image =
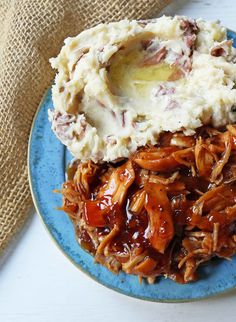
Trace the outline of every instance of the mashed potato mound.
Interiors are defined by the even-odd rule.
[[[113,161],[122,157],[127,157],[139,147],[148,144],[157,144],[160,132],[167,131],[175,132],[181,130],[190,135],[194,133],[194,130],[204,124],[210,124],[216,127],[235,122],[236,118],[236,53],[231,40],[227,40],[226,29],[216,22],[208,22],[201,19],[193,20],[183,17],[164,17],[146,21],[131,21],[125,20],[107,24],[102,24],[84,31],[75,37],[66,39],[59,55],[51,60],[52,67],[58,70],[52,90],[54,109],[49,114],[53,130],[62,143],[66,145],[74,156],[83,161],[90,159],[95,162],[104,161]]]

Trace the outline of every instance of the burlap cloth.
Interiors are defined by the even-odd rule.
[[[57,55],[63,42],[64,38],[75,35],[85,28],[103,21],[107,22],[124,18],[136,19],[154,17],[170,0],[61,0],[0,0],[0,253],[4,250],[18,230],[19,231],[28,216],[32,202],[29,188],[27,172],[27,146],[32,120],[42,96],[53,78],[54,74],[48,62],[50,57]]]

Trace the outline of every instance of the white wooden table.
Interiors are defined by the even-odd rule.
[[[174,304],[167,304],[151,303],[129,298],[109,290],[90,279],[71,264],[53,243],[38,217],[34,215],[9,255],[1,264],[0,269],[0,322],[70,322],[74,321],[87,322],[97,321],[106,322],[138,322],[142,321],[175,322],[186,322],[205,321],[210,322],[227,321],[236,321],[236,291],[229,294],[212,299],[194,303]],[[220,19],[222,23],[231,29],[236,30],[236,0],[195,0],[191,1],[181,0],[176,1],[164,10],[164,13],[172,15],[176,14],[194,17],[200,17],[213,20]]]

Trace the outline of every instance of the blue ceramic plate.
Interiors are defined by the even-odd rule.
[[[215,295],[236,287],[236,255],[232,261],[220,260],[214,260],[201,268],[199,272],[200,280],[196,282],[185,285],[178,284],[168,279],[160,278],[154,285],[149,285],[144,281],[141,285],[136,276],[128,275],[122,272],[118,275],[114,275],[105,268],[98,264],[95,264],[92,256],[82,249],[76,240],[73,226],[66,214],[55,209],[61,205],[61,196],[52,192],[55,189],[60,189],[62,184],[65,180],[65,170],[71,156],[51,131],[47,111],[53,107],[50,90],[48,90],[43,99],[36,114],[32,127],[29,145],[28,164],[29,162],[29,176],[32,194],[37,211],[42,218],[48,230],[57,244],[64,253],[74,264],[100,283],[110,288],[127,295],[138,298],[152,301],[163,302],[176,302],[197,300]],[[229,31],[227,36],[234,39],[234,45],[236,45],[236,33]]]

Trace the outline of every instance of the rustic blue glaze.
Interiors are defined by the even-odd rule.
[[[156,283],[152,285],[148,285],[145,281],[140,285],[137,277],[125,274],[121,272],[118,276],[114,275],[105,268],[98,264],[94,264],[93,257],[82,249],[77,242],[75,237],[73,225],[65,213],[55,209],[61,205],[61,195],[53,193],[53,189],[60,189],[65,179],[65,168],[71,156],[57,139],[51,130],[47,114],[47,110],[53,107],[51,97],[51,92],[49,89],[41,104],[34,121],[29,146],[29,172],[34,203],[48,230],[58,245],[62,250],[76,265],[93,278],[103,285],[130,296],[151,301],[166,302],[192,301],[212,296],[230,289],[236,287],[236,256],[232,261],[220,260],[214,260],[200,269],[200,280],[196,282],[185,285],[180,285],[168,279],[162,278],[158,279]],[[228,37],[233,39],[236,47],[236,34],[229,30]]]

